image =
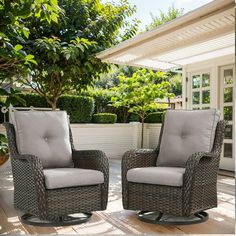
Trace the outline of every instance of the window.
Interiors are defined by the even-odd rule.
[[[192,98],[191,102],[192,108],[193,110],[202,109],[209,109],[210,107],[210,73],[200,73],[192,75],[191,80],[192,78],[192,89],[191,87],[192,94]],[[229,97],[230,95],[230,90],[229,92]]]

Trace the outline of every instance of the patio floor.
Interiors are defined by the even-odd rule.
[[[180,226],[161,226],[145,223],[138,220],[134,211],[127,211],[122,209],[121,194],[120,160],[110,160],[110,181],[109,202],[107,210],[103,212],[98,212],[94,213],[90,221],[84,224],[68,227],[35,227],[23,224],[19,220],[18,215],[21,215],[13,207],[13,190],[12,175],[8,172],[0,173],[0,234],[47,234],[51,233],[56,234],[118,234],[122,235],[127,234],[141,234],[145,233],[154,234],[158,233],[173,234],[234,234],[235,230],[235,179],[230,177],[219,175],[218,182],[218,197],[219,203],[217,208],[208,211],[210,218],[207,222],[196,225]]]

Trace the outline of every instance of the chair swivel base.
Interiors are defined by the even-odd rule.
[[[165,225],[185,225],[196,224],[204,222],[209,219],[208,213],[207,213],[203,211],[190,216],[182,216],[184,217],[173,216],[161,213],[162,212],[155,212],[142,211],[138,212],[138,217],[141,221],[154,224]]]
[[[92,215],[92,213],[85,213],[73,214],[69,215],[65,218],[62,219],[58,221],[50,221],[38,219],[40,218],[32,215],[28,213],[25,214],[21,216],[21,221],[22,223],[35,226],[50,227],[64,226],[75,225],[87,222],[89,220]]]

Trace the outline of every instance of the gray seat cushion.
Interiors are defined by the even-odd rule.
[[[16,137],[18,152],[21,154],[29,154],[37,156],[42,162],[43,168],[68,167],[73,166],[72,157],[72,153],[69,135],[69,125],[67,115],[65,111],[15,111],[13,120],[16,132]]]
[[[95,170],[88,169],[70,168],[57,168],[53,169],[44,169],[43,171],[45,178],[45,184],[47,189],[54,189],[72,187],[80,186],[95,185],[104,183],[104,176],[102,172]]]
[[[136,168],[128,170],[127,175],[127,179],[129,182],[142,183],[159,185],[174,186],[182,186],[183,184],[183,175],[185,171],[185,168],[175,167],[145,167],[143,168]]]
[[[213,146],[216,128],[218,122],[220,118],[220,112],[215,109],[211,109],[207,110],[195,110],[191,111],[185,110],[170,110],[166,112],[162,139],[161,142],[159,155],[157,159],[157,166],[184,166],[188,158],[193,154],[197,152],[210,152]]]

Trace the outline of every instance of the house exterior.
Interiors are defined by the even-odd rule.
[[[182,109],[201,109],[216,108],[220,110],[223,118],[229,121],[226,130],[220,168],[226,170],[234,171],[235,167],[236,143],[235,139],[236,135],[236,127],[235,123],[236,113],[236,90],[235,67],[235,4],[234,0],[216,0],[208,4],[167,23],[151,31],[136,36],[98,54],[97,57],[104,61],[117,64],[134,66],[166,71],[170,70],[174,71],[181,68],[183,88],[182,101]]]

